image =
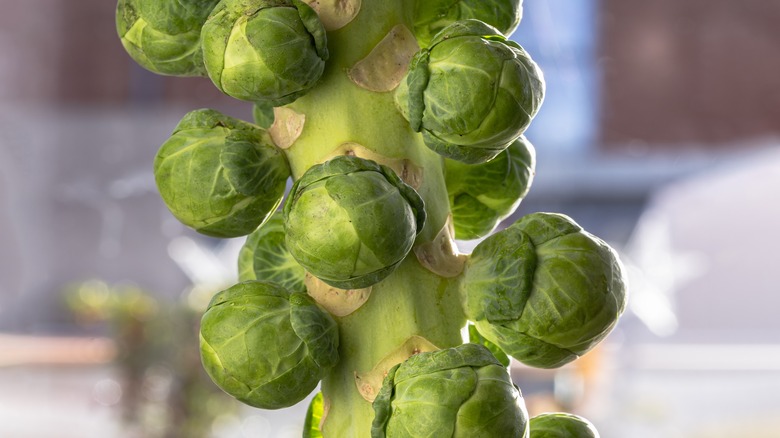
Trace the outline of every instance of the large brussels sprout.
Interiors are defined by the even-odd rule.
[[[183,2],[179,0],[119,0],[116,12],[117,31],[126,50],[135,61],[146,69],[159,74],[183,76],[204,76],[206,72],[203,60],[200,42],[201,29],[209,14],[220,0],[191,0]]]
[[[546,413],[535,416],[529,421],[530,429],[530,438],[599,438],[599,434],[595,428],[589,421],[582,417],[576,415],[565,413]]]
[[[495,229],[499,222],[514,212],[531,187],[535,170],[535,152],[531,143],[521,136],[495,158],[485,163],[471,165],[452,160],[445,160],[446,181],[456,238],[463,240],[476,239],[487,235]]]
[[[522,396],[511,381],[508,372],[484,346],[473,344],[465,344],[458,347],[414,355],[403,363],[390,369],[373,404],[375,415],[371,434],[372,438],[397,438],[442,437],[463,438],[484,437],[528,438],[527,414]]]
[[[239,276],[239,281],[258,280],[274,283],[292,292],[306,292],[304,268],[298,264],[288,251],[285,242],[284,221],[281,212],[276,212],[262,225],[249,236],[240,251],[238,260]]]
[[[489,237],[477,246],[466,264],[461,284],[467,317],[475,322],[479,332],[510,355],[530,366],[545,368],[558,367],[586,353],[610,332],[625,307],[626,299],[623,269],[617,255],[605,242],[586,232],[571,219],[561,214],[535,213],[524,217],[508,228]]]
[[[285,220],[287,248],[295,259],[309,272],[332,286],[343,289],[365,288],[387,277],[403,260],[411,249],[417,235],[422,229],[426,218],[423,201],[414,189],[407,185],[389,168],[371,161],[351,156],[339,156],[322,164],[313,166],[295,183],[283,208]]]
[[[273,144],[268,134],[256,126],[221,114],[217,111],[205,109],[194,111],[186,115],[175,129],[172,135],[160,148],[154,162],[155,177],[160,194],[170,210],[181,222],[204,234],[217,237],[234,237],[250,234],[280,205],[290,172],[285,156]]]
[[[248,101],[266,101],[276,107],[293,101],[308,91],[321,77],[328,54],[326,33],[315,11],[300,0],[225,0],[217,6],[203,27],[202,42],[205,64],[209,77],[220,90],[235,98]]]
[[[510,36],[521,20],[522,14],[522,0],[415,0],[413,15],[413,24],[414,34],[422,46],[427,46],[436,34],[448,25],[460,20],[469,19],[477,19],[495,27],[506,36]]]
[[[421,50],[412,59],[407,77],[396,90],[396,103],[415,131],[421,132],[426,145],[443,156],[467,163],[484,162],[496,156],[525,131],[542,103],[545,85],[541,71],[526,52],[516,43],[507,39],[494,28],[477,20],[462,20],[448,26],[435,36],[429,48]]]
[[[313,390],[324,375],[338,360],[338,331],[336,323],[328,313],[319,308],[307,294],[291,293],[272,283],[250,281],[238,284],[215,295],[202,318],[200,332],[201,358],[205,369],[215,383],[226,392],[241,401],[252,406],[267,409],[275,409],[290,406],[302,400]]]

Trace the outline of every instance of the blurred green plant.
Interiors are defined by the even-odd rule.
[[[202,309],[196,309],[184,302],[158,300],[149,292],[135,285],[127,283],[111,285],[99,280],[90,280],[67,288],[65,295],[66,304],[78,324],[84,327],[105,330],[116,344],[117,354],[114,360],[122,393],[120,404],[124,425],[146,438],[204,438],[209,436],[214,422],[220,416],[237,413],[239,404],[214,385],[201,366],[198,345],[192,340],[198,337],[198,325]]]

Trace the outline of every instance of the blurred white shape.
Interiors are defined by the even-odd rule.
[[[242,424],[238,416],[228,414],[217,416],[212,423],[212,434],[213,438],[242,438],[241,428]]]
[[[287,426],[280,429],[277,433],[274,438],[298,438],[301,436],[301,432],[302,428],[299,426]]]
[[[230,241],[226,244],[229,248],[224,247],[213,250],[187,236],[180,236],[171,240],[168,246],[168,252],[170,256],[177,264],[192,282],[196,286],[210,286],[221,287],[235,280],[237,268],[234,266],[238,251]]]
[[[689,251],[683,252],[676,249],[672,240],[670,218],[661,208],[651,208],[642,215],[626,250],[629,260],[627,267],[629,273],[630,297],[630,308],[646,325],[657,336],[667,336],[673,334],[679,325],[675,311],[674,302],[675,293],[686,283],[704,274],[707,266],[706,258],[702,253]]]
[[[718,167],[670,184],[653,194],[627,247],[628,257],[641,273],[631,278],[631,308],[656,334],[668,334],[672,325],[672,314],[677,318],[678,333],[696,337],[708,337],[722,341],[724,335],[730,340],[750,339],[756,342],[776,342],[780,324],[776,311],[780,305],[776,276],[778,267],[777,244],[780,240],[780,156],[780,146],[749,154],[745,154]]]
[[[242,436],[246,438],[271,438],[270,429],[271,431],[271,423],[268,418],[262,415],[251,415],[244,419],[242,426]]]
[[[637,347],[635,351],[636,368],[641,370],[664,371],[766,371],[775,372],[780,371],[780,345],[774,344],[646,344]]]
[[[137,171],[113,180],[108,186],[107,192],[112,199],[123,199],[135,196],[140,196],[149,193],[158,193],[155,185],[153,173],[149,171]]]
[[[97,382],[94,386],[92,393],[94,400],[101,405],[106,406],[112,406],[117,404],[121,400],[122,394],[122,389],[119,383],[112,379],[104,379]]]

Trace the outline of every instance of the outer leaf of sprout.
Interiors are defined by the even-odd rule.
[[[311,401],[306,414],[306,419],[304,425],[303,438],[322,438],[323,436],[320,427],[322,421],[325,413],[324,410],[324,401],[322,393],[320,391]]]
[[[427,46],[433,37],[445,27],[457,21],[467,19],[477,19],[497,28],[504,35],[508,37],[516,28],[522,18],[522,0],[416,0],[412,13],[414,26],[414,32],[422,46]]]

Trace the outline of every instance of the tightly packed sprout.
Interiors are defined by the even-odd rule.
[[[479,436],[499,436],[522,437],[527,436],[527,415],[521,395],[512,383],[506,370],[485,347],[474,344],[465,344],[458,347],[427,353],[421,353],[392,368],[385,379],[381,391],[373,404],[376,414],[372,429],[372,438],[397,437],[418,437],[422,436],[439,437],[468,438]]]
[[[477,245],[466,264],[462,286],[466,314],[475,324],[480,333],[511,356],[529,365],[542,368],[559,367],[586,353],[611,331],[625,307],[625,285],[622,266],[614,251],[604,242],[586,232],[569,218],[558,214],[535,213],[526,216],[507,228],[493,235]]]
[[[449,25],[434,37],[429,48],[419,51],[412,60],[407,79],[396,94],[397,104],[414,130],[421,132],[426,145],[443,156],[467,163],[479,163],[491,160],[523,133],[541,106],[545,88],[542,73],[520,45],[506,38],[496,29],[478,20],[463,20]]]
[[[177,0],[119,0],[116,17],[117,28],[122,44],[135,61],[148,70],[159,74],[183,76],[202,76],[206,74],[200,43],[201,29],[208,16],[219,0],[192,0],[184,2]]]
[[[173,214],[183,223],[204,234],[216,237],[234,237],[249,234],[261,224],[280,204],[290,172],[285,156],[276,148],[267,133],[253,125],[221,114],[213,110],[197,110],[186,115],[178,125],[170,138],[160,148],[154,162],[154,172],[160,194]]]
[[[221,92],[247,103],[247,122],[204,108],[185,115],[153,160],[155,177],[162,199],[176,219],[204,235],[223,238],[246,237],[238,259],[238,284],[215,294],[201,321],[200,340],[202,365],[220,388],[248,405],[271,410],[297,404],[319,387],[302,422],[304,438],[493,437],[499,438],[598,437],[588,420],[564,413],[528,417],[523,398],[508,372],[510,356],[533,367],[556,368],[588,352],[614,328],[627,299],[623,268],[614,250],[564,215],[532,213],[490,236],[502,221],[512,215],[531,187],[535,172],[536,152],[524,133],[544,101],[544,75],[526,51],[508,37],[522,16],[521,0],[233,0],[212,1],[119,0],[116,17],[119,35],[130,56],[152,72],[183,76],[207,76]],[[461,254],[454,239],[483,239],[471,254]],[[460,335],[468,325],[469,342]]]
[[[422,229],[425,222],[424,203],[414,189],[404,183],[391,169],[357,157],[339,156],[321,165],[311,167],[294,185],[284,207],[287,248],[296,260],[310,272],[328,284],[344,289],[363,288],[374,284],[386,277],[401,263],[411,249],[417,235]]]
[[[324,29],[316,13],[306,4],[298,0],[224,0],[219,3],[203,26],[202,45],[205,64],[209,77],[220,90],[234,98],[250,101],[268,101],[276,106],[291,102],[308,91],[320,79],[328,56],[327,39]]]
[[[226,392],[248,405],[269,409],[291,406],[306,397],[338,359],[338,330],[334,320],[305,293],[290,294],[286,289],[271,283],[250,281],[238,284],[214,296],[202,319],[200,334],[201,353],[206,370],[215,382]]]

